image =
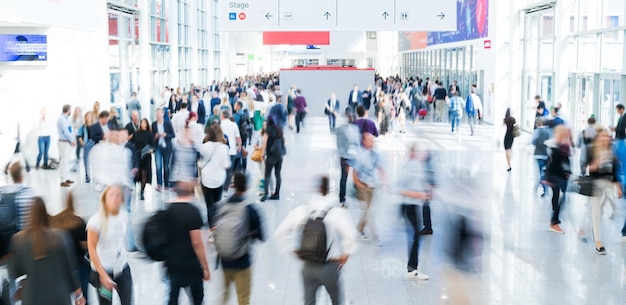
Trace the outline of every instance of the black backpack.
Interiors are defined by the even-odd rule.
[[[169,209],[156,212],[155,214],[151,216],[145,224],[142,235],[142,240],[146,255],[156,261],[163,261],[169,258],[171,238],[169,231],[170,221],[171,216]]]
[[[242,113],[239,118],[238,127],[242,141],[243,143],[247,138],[248,140],[248,131],[251,125],[251,122],[248,110],[247,109],[242,111]]]
[[[313,211],[303,227],[301,244],[297,254],[302,260],[311,262],[326,263],[330,247],[327,243],[327,236],[326,227],[324,223],[324,219],[330,210],[330,209],[321,213],[318,211]]]
[[[21,188],[16,191],[11,193],[4,193],[0,194],[0,257],[8,254],[12,236],[18,232],[19,232],[18,225],[18,214],[16,201],[17,195],[25,188]]]

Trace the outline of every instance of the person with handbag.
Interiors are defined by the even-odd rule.
[[[606,250],[601,240],[601,226],[602,210],[605,202],[608,201],[613,208],[613,215],[616,210],[614,197],[615,189],[617,189],[618,198],[622,198],[622,191],[618,176],[619,163],[612,148],[611,137],[608,131],[600,128],[593,142],[592,159],[589,165],[589,171],[590,175],[593,179],[593,192],[591,198],[592,230],[596,246],[596,253],[600,255],[606,255]]]
[[[205,202],[207,209],[207,223],[212,224],[212,219],[215,215],[216,209],[216,203],[220,201],[222,197],[223,185],[225,181],[227,173],[231,166],[231,159],[229,153],[229,149],[226,144],[223,132],[219,124],[215,124],[206,129],[206,134],[205,143],[201,145],[197,148],[201,156],[200,165],[200,178]]]
[[[140,199],[144,201],[144,193],[147,183],[152,181],[152,153],[153,153],[155,144],[151,129],[148,120],[144,118],[140,122],[139,128],[135,133],[133,137],[134,141],[134,147],[136,152],[135,157],[139,159],[138,165],[138,171],[136,175],[136,181],[141,182],[141,188]]]
[[[508,168],[507,171],[510,172],[511,170],[512,146],[515,138],[514,131],[516,124],[515,118],[511,116],[511,109],[507,108],[503,123],[506,126],[506,130],[503,143],[504,143],[504,146]]]

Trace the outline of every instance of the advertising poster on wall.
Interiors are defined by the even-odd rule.
[[[429,46],[447,43],[458,42],[483,38],[488,37],[488,10],[489,0],[457,0],[457,30],[444,32],[399,32],[399,40],[400,44],[399,48],[400,52],[423,49]]]
[[[47,61],[47,35],[12,35],[0,34],[0,62],[10,62],[33,61]]]

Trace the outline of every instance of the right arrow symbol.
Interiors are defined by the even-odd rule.
[[[385,21],[389,15],[386,11],[381,15],[384,17]]]
[[[439,19],[443,19],[445,16],[445,15],[442,11],[439,15],[436,16],[441,18]]]

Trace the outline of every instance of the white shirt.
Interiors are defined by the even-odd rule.
[[[188,127],[190,134],[191,138],[194,142],[194,144],[201,145],[204,139],[205,133],[204,135],[204,130],[203,125],[196,122],[196,123],[191,122]]]
[[[117,184],[121,184],[125,186],[131,186],[132,184],[130,175],[132,152],[123,145],[114,144],[109,142],[102,141],[92,149],[89,156],[89,160],[92,170],[92,176],[94,183],[100,184],[105,186]]]
[[[357,102],[358,100],[358,96],[357,98],[358,91],[354,90],[353,91],[352,98],[352,102]]]
[[[267,103],[267,105],[265,109],[265,113],[270,113],[270,110],[277,104],[274,100],[274,102],[271,102]]]
[[[299,245],[298,229],[304,224],[314,211],[323,211],[327,210],[334,205],[329,196],[325,197],[318,195],[313,195],[310,201],[306,204],[298,207],[291,211],[275,231],[274,237],[280,250],[285,253],[290,253],[298,249]],[[328,258],[333,258],[345,254],[350,255],[356,251],[356,238],[357,234],[349,214],[346,210],[339,207],[333,207],[328,213],[324,219],[324,223],[326,227],[327,239],[330,248]]]
[[[224,134],[228,139],[229,146],[230,146],[229,150],[229,154],[232,155],[236,155],[237,153],[237,138],[240,138],[240,134],[239,129],[236,123],[232,122],[230,119],[226,119],[221,121],[221,127]]]
[[[266,105],[264,102],[254,101],[254,102],[255,111],[260,111],[263,116],[265,113],[266,107],[265,109]]]
[[[193,112],[197,114],[198,113],[199,103],[197,102],[192,102],[191,105],[191,112]]]
[[[115,274],[120,274],[127,263],[127,254],[125,244],[127,230],[129,219],[125,211],[120,210],[118,215],[109,215],[105,222],[104,212],[100,211],[91,217],[87,224],[87,229],[91,230],[98,233],[98,240],[96,250],[103,268],[109,272],[111,271]],[[95,270],[95,265],[91,267]]]
[[[172,118],[172,124],[176,134],[176,138],[178,136],[185,126],[186,125],[186,121],[189,116],[189,111],[185,108],[174,114]]]
[[[169,91],[164,91],[163,96],[163,100],[161,106],[162,107],[167,107],[171,97],[172,93],[168,90]]]
[[[38,136],[41,137],[49,136],[51,135],[50,126],[47,120],[41,120],[40,118],[38,125]]]
[[[226,169],[230,168],[231,164],[228,145],[216,142],[208,142],[199,146],[198,150],[203,158],[200,162],[201,171],[202,185],[208,188],[217,188],[222,186],[226,178]]]
[[[262,90],[264,91],[260,91],[262,92],[260,93],[263,98],[264,102],[269,102],[269,95],[266,90]]]
[[[482,103],[480,98],[477,94],[473,93],[472,92],[471,97],[474,105],[474,109],[479,112],[483,115],[484,115]]]

